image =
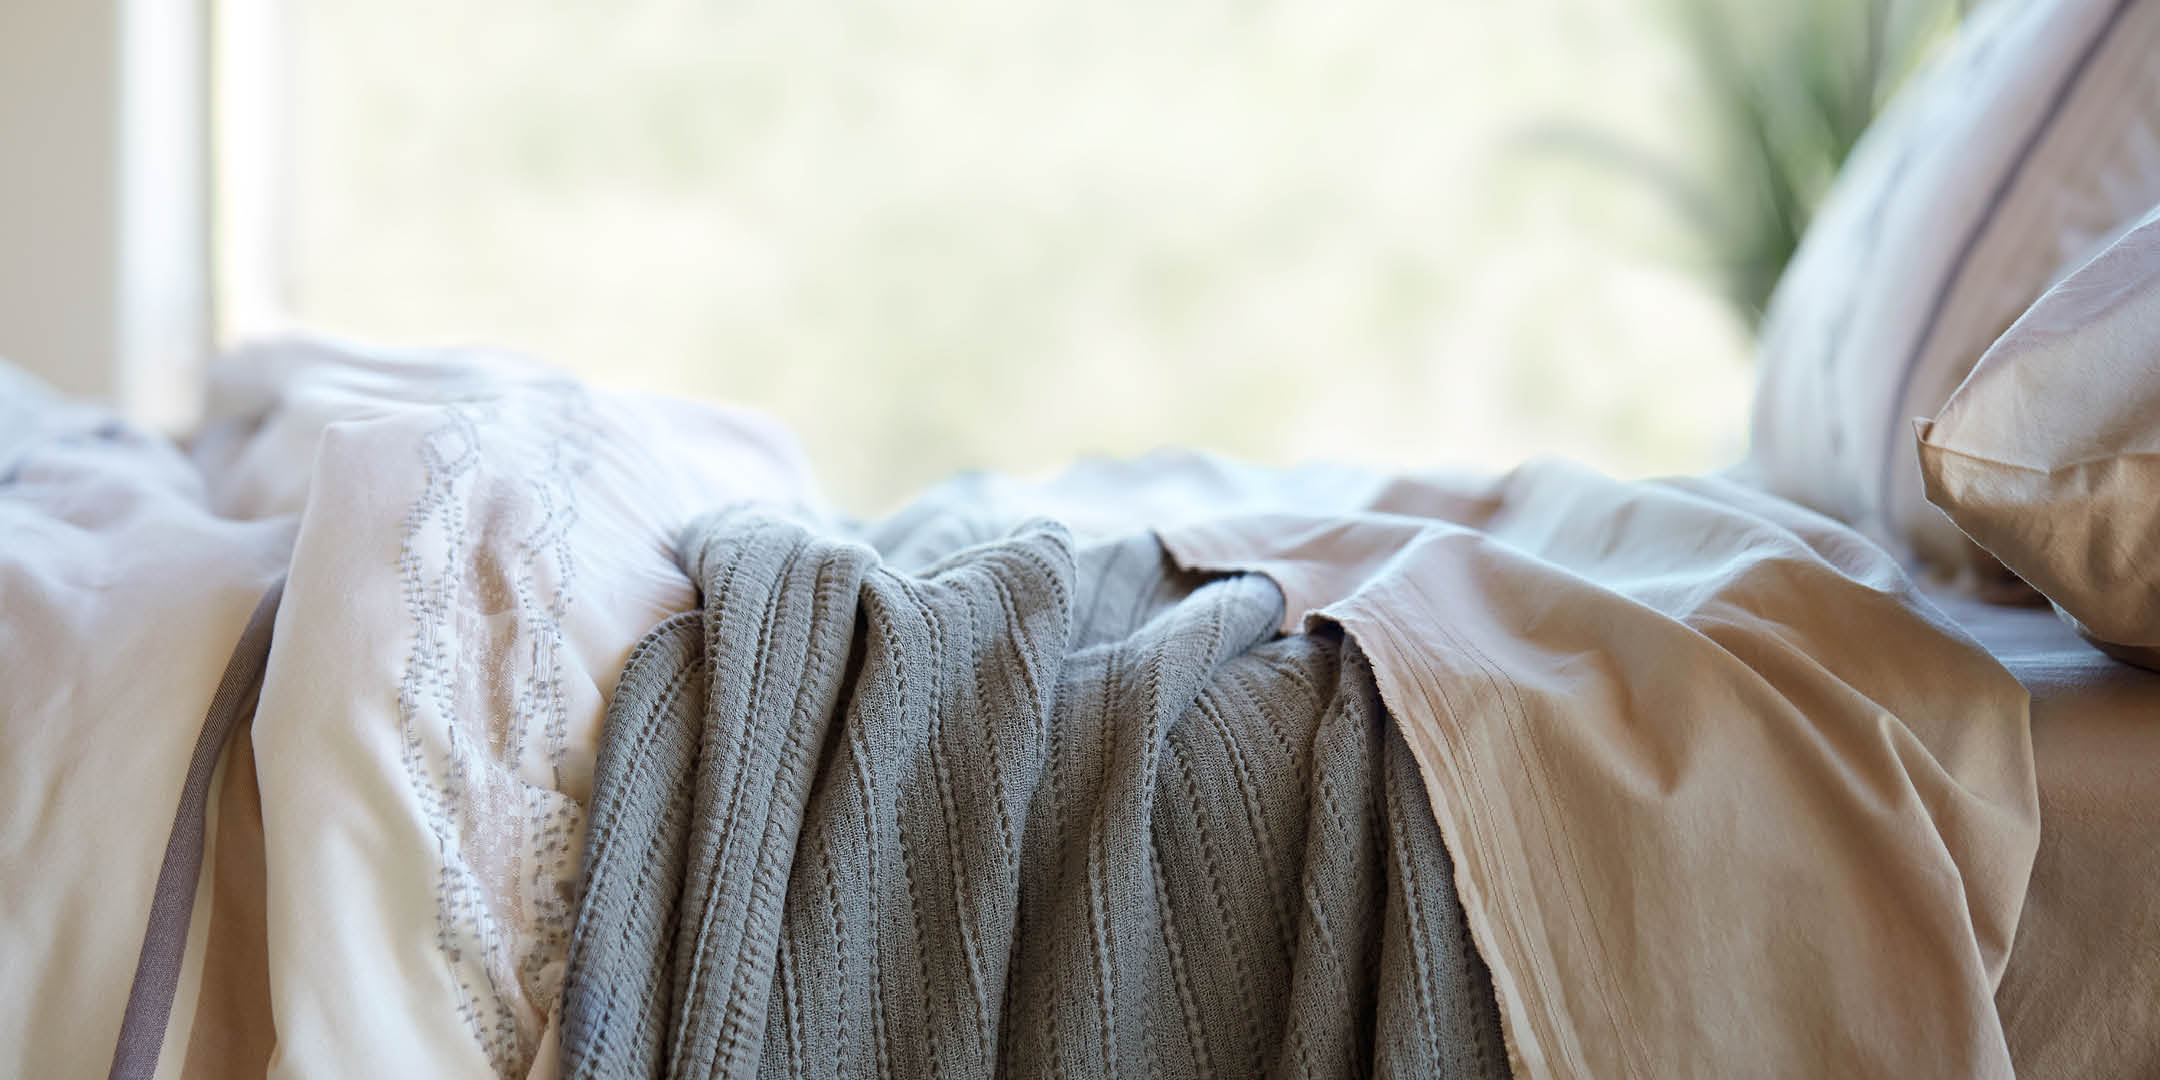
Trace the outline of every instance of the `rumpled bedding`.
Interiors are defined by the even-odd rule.
[[[2115,660],[2096,650],[2048,606],[2005,607],[1942,591],[1930,591],[1942,609],[1987,647],[2031,692],[2034,753],[2042,817],[2042,837],[2012,954],[1996,997],[2016,1071],[2026,1077],[2160,1077],[2160,908],[2160,724],[2160,674]]]
[[[160,1061],[167,1076],[518,1076],[545,1073],[602,709],[636,640],[696,597],[675,563],[669,537],[716,497],[812,507],[818,500],[794,444],[762,418],[668,400],[598,392],[528,365],[477,354],[395,355],[315,341],[254,350],[228,362],[213,389],[211,421],[189,450],[25,387],[9,394],[0,490],[4,784],[0,814],[5,963],[0,970],[1,1073],[57,1077],[106,1075],[189,752],[243,623],[271,580],[288,577],[252,727],[222,761],[183,974]]]
[[[151,890],[192,747],[228,656],[256,604],[290,556],[294,524],[290,519],[234,520],[211,511],[202,477],[177,448],[93,408],[65,402],[0,364],[0,729],[0,976],[0,1073],[31,1078],[105,1074],[149,914]]]
[[[2012,676],[1923,597],[1887,554],[1828,519],[1717,476],[1626,484],[1550,461],[1485,480],[1398,477],[1350,513],[1230,515],[1164,530],[1165,543],[1189,567],[1263,571],[1281,584],[1302,621],[1336,624],[1371,657],[1385,701],[1425,770],[1477,945],[1491,969],[1521,1076],[1812,1075],[2010,1077],[2012,1065],[1992,996],[2003,975],[2040,838],[2028,695]]]
[[[160,1075],[555,1075],[603,713],[640,639],[701,601],[675,542],[687,522],[731,503],[765,506],[821,532],[863,533],[822,504],[792,441],[765,420],[714,408],[593,390],[534,369],[470,355],[384,356],[316,342],[243,353],[214,387],[211,422],[186,450],[11,382],[0,402],[1,733],[0,880],[0,1041],[26,1076],[106,1072],[188,757],[240,628],[269,583],[287,576],[256,709],[219,764],[178,994],[159,1059]],[[1991,997],[2017,924],[2039,832],[2026,699],[2017,682],[1919,596],[1883,553],[1834,523],[1719,479],[1632,485],[1549,464],[1494,478],[1386,477],[1349,470],[1256,470],[1176,455],[1079,469],[1045,485],[966,477],[886,524],[941,552],[988,539],[972,521],[1051,513],[1085,540],[1133,538],[1152,525],[1180,570],[1264,576],[1283,597],[1276,641],[1334,640],[1366,661],[1393,732],[1415,761],[1516,1076],[2009,1074]]]
[[[878,547],[747,508],[694,522],[680,546],[704,598],[697,616],[667,622],[635,654],[611,708],[595,786],[586,868],[565,993],[564,1063],[567,1076],[1117,1076],[1143,1061],[1152,1075],[1412,1076],[1503,1080],[1509,1072],[1490,987],[1473,949],[1417,766],[1381,706],[1365,659],[1334,635],[1277,636],[1283,597],[1266,578],[1179,573],[1151,535],[1079,546],[1061,525],[1038,519],[1010,531],[962,506],[928,537],[882,529]],[[956,548],[971,526],[993,540]]]
[[[275,643],[254,726],[265,850],[269,998],[277,1025],[275,1075],[525,1075],[542,1055],[559,990],[602,707],[638,637],[694,600],[667,543],[674,528],[715,494],[795,504],[811,496],[806,473],[790,444],[768,425],[743,415],[589,391],[569,380],[471,360],[412,371],[408,363],[330,356],[273,384],[285,389],[219,475],[212,494],[237,513],[298,512],[297,532]],[[293,461],[312,462],[304,484],[293,482]]]

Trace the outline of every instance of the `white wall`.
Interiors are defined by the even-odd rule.
[[[115,402],[139,420],[167,427],[185,423],[199,408],[200,373],[208,342],[203,62],[205,52],[200,0],[0,0],[0,353],[66,391]]]

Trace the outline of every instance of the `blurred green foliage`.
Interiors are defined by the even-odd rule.
[[[1759,321],[1776,283],[1839,168],[1888,99],[1962,16],[1963,3],[1944,0],[1814,0],[1810,3],[1763,3],[1759,0],[1678,0],[1677,17],[1706,82],[1704,148],[1709,159],[1709,180],[1675,193],[1705,235],[1728,295],[1753,323]]]
[[[1950,34],[1969,6],[1968,0],[1812,0],[1771,4],[1762,0],[1669,0],[1666,16],[1692,63],[1698,90],[1684,118],[1690,130],[1684,155],[1660,154],[1604,130],[1576,124],[1551,124],[1532,133],[1534,145],[1580,155],[1650,184],[1687,223],[1720,289],[1752,327],[1759,324],[1777,282],[1839,169],[1894,92]]]

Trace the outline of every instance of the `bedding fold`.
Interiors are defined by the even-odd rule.
[[[1578,467],[1542,461],[1485,481],[1403,478],[1349,512],[1235,514],[1164,530],[1164,542],[1186,568],[1266,573],[1288,596],[1284,628],[1337,626],[1371,659],[1383,699],[1422,767],[1476,943],[1490,967],[1519,1076],[2011,1076],[2012,1064],[1993,999],[2017,928],[2040,836],[2028,695],[2010,674],[1921,595],[1886,553],[1829,519],[1721,478],[1622,483]]]
[[[68,401],[0,362],[0,958],[0,1075],[46,1077],[103,1076],[110,1066],[158,885],[173,812],[189,779],[191,752],[242,629],[289,557],[295,529],[289,519],[234,522],[211,511],[199,475],[169,442],[97,407]],[[191,975],[183,962],[176,993],[183,1003],[192,997]]]
[[[454,363],[427,368],[313,347],[269,355],[192,452],[0,381],[0,580],[8,670],[1,846],[19,872],[0,884],[11,963],[0,970],[12,1065],[30,1075],[94,1075],[108,1066],[180,793],[232,644],[269,582],[288,578],[254,712],[208,779],[204,857],[159,1063],[187,1074],[528,1076],[942,1074],[1301,1073],[1445,1076],[2009,1075],[1998,997],[2011,940],[2050,929],[2021,919],[2040,835],[2028,698],[2015,679],[1923,597],[1883,551],[1828,519],[1718,477],[1628,484],[1547,462],[1491,479],[1250,468],[1190,454],[1084,466],[1045,486],[966,476],[892,518],[868,526],[831,521],[785,435],[756,419]]]
[[[1283,597],[1266,578],[1179,573],[1151,535],[1077,546],[1063,527],[1036,521],[998,539],[996,523],[941,514],[895,519],[872,546],[744,507],[699,520],[679,545],[702,597],[696,611],[664,621],[633,653],[610,707],[595,773],[581,893],[564,988],[562,1066],[569,1077],[809,1075],[1117,1075],[1144,1061],[1158,1074],[1505,1077],[1509,1070],[1488,982],[1469,935],[1416,763],[1381,705],[1371,668],[1356,646],[1328,633],[1278,637]]]

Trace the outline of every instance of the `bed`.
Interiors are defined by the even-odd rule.
[[[961,475],[886,520],[860,521],[831,507],[787,431],[745,411],[601,390],[515,357],[298,339],[243,348],[219,364],[201,429],[174,441],[0,368],[0,1071],[37,1076],[1249,1075],[1624,1076],[2145,1076],[2160,1069],[2160,674],[2160,564],[2148,556],[2160,515],[2160,209],[2160,2],[2045,0],[1988,6],[1857,150],[1772,304],[1749,459],[1717,474],[1627,482],[1551,460],[1492,475],[1246,466],[1191,452],[1079,465],[1045,482]]]
[[[1493,476],[1256,469],[1192,453],[1084,464],[1047,483],[963,476],[886,523],[854,523],[823,509],[781,433],[752,417],[596,392],[487,358],[396,356],[326,344],[285,344],[227,365],[234,421],[180,452],[77,405],[21,394],[8,504],[19,545],[6,586],[14,657],[69,671],[66,696],[26,674],[11,680],[15,783],[18,861],[52,872],[9,877],[23,966],[10,969],[30,1024],[65,1008],[128,1032],[131,1011],[166,1019],[136,1041],[158,1072],[614,1074],[576,1003],[633,993],[592,974],[673,970],[579,951],[586,935],[638,920],[597,915],[601,895],[658,903],[645,924],[665,925],[684,889],[591,876],[590,814],[612,820],[610,735],[632,731],[630,686],[662,678],[667,635],[762,606],[720,601],[756,573],[690,551],[783,533],[837,554],[782,560],[795,573],[874,555],[902,612],[950,573],[980,589],[933,621],[989,643],[997,613],[1059,610],[1041,569],[1068,557],[1075,634],[1137,643],[1180,618],[1251,623],[1190,716],[1305,728],[1357,700],[1380,703],[1394,733],[1351,759],[1393,762],[1396,814],[1425,798],[1423,843],[1429,938],[1368,922],[1376,956],[1413,939],[1429,965],[1411,1030],[1453,1030],[1401,1067],[1456,1075],[1601,1073],[1600,1052],[1703,1068],[1753,1052],[1798,1069],[1824,1034],[1856,1040],[1826,1055],[1880,1066],[1898,1055],[2133,1075],[2143,1062],[2134,994],[2153,902],[2130,863],[2144,775],[2130,756],[2156,700],[2151,677],[2090,648],[2051,613],[1922,592],[1882,551],[1835,522],[1726,477],[1628,484],[1556,462]],[[1265,806],[1300,807],[1298,758],[1256,789],[1270,735],[1229,757],[1183,748],[1203,811],[1245,788]],[[1857,958],[1910,937],[1922,916],[1960,948],[1869,969],[1896,978],[1903,1041],[1866,1042],[1849,1010],[1881,1007]],[[1665,990],[1601,1000],[1705,1017],[1662,1045],[1609,1040],[1581,993],[1597,976]],[[1193,867],[1234,865],[1220,849],[1163,856],[1163,927],[1219,902]],[[1321,1005],[1299,1042],[1350,1073],[1379,1066],[1390,1042],[1328,1037],[1328,1024],[1378,1013]],[[107,1067],[112,1049],[46,1040],[26,1025],[14,1037],[39,1075]],[[1869,780],[1833,785],[1742,733],[1780,726]],[[1233,703],[1356,670],[1364,681],[1289,711],[1241,712]],[[1507,845],[1570,842],[1500,825],[1506,814],[1560,814],[1575,850],[1506,860]],[[203,800],[195,873],[163,873],[191,791]],[[1763,976],[1808,956],[1839,957],[1838,994]],[[1261,1044],[1204,1033],[1193,1061],[1243,1072]],[[162,942],[172,991],[164,1010],[138,1008],[147,959]],[[885,791],[945,791],[978,766],[895,773]],[[896,1072],[935,1044],[939,1069],[966,1072],[960,1049],[891,1035]],[[1575,924],[1603,929],[1602,977],[1559,944]],[[203,756],[203,710],[230,700],[237,737]],[[236,642],[260,651],[248,693],[222,693]],[[1105,662],[1097,645],[1012,666],[1023,674]],[[1712,894],[1725,938],[1674,949]],[[199,614],[189,653],[154,650],[181,610]],[[1794,904],[1786,872],[1850,884]],[[681,999],[649,988],[626,1016],[670,1017]],[[706,663],[763,655],[715,628]],[[648,841],[626,865],[649,873],[677,841]],[[1046,1042],[1031,1052],[1088,1072],[1080,1050]],[[769,1005],[763,1025],[784,1042],[793,1006]],[[1251,936],[1254,958],[1313,930]],[[849,936],[807,926],[787,954]],[[1491,696],[1485,706],[1427,701],[1421,690]],[[1316,1008],[1287,980],[1271,1010]],[[1168,1054],[1141,1021],[1130,1054]],[[1552,889],[1577,890],[1573,906],[1525,906]],[[1511,788],[1480,804],[1459,797],[1474,783]],[[1315,839],[1294,868],[1350,845]],[[129,851],[133,876],[88,871]],[[206,552],[169,542],[203,532],[222,539]],[[996,880],[956,874],[979,904]],[[1422,629],[1403,597],[1448,618]],[[2087,976],[2102,963],[2122,972],[2103,992]],[[1106,716],[1119,695],[1057,717]],[[766,508],[748,533],[727,506]],[[828,756],[802,752],[812,791]],[[809,684],[781,664],[783,699]],[[994,672],[999,646],[960,667]],[[742,883],[802,877],[767,866]],[[733,730],[690,712],[685,730]],[[1046,963],[1014,945],[1018,974]],[[1536,768],[1550,787],[1505,781]],[[1508,756],[1528,732],[1538,757]]]

